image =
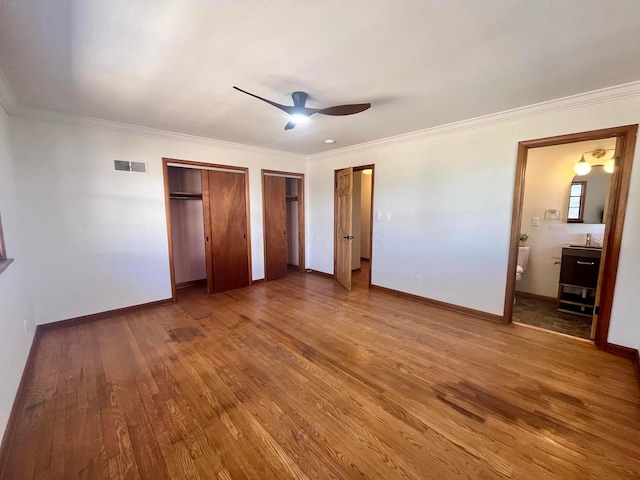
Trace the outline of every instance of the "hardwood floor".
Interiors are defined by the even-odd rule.
[[[332,280],[316,275],[289,272],[288,278],[209,296],[197,288],[179,290],[179,303],[98,322],[47,332],[41,337],[25,403],[20,410],[2,479],[285,479],[290,478],[467,479],[619,479],[640,477],[640,394],[631,362],[599,351],[589,344],[521,327],[497,325],[364,288],[367,273],[354,276],[355,289],[349,294]]]

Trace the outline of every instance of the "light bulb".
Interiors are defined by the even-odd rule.
[[[584,158],[584,156],[582,156],[579,162],[575,164],[573,168],[574,168],[575,173],[580,176],[588,174],[591,170],[591,166]]]
[[[297,125],[300,124],[306,123],[309,119],[310,118],[306,115],[301,113],[293,113],[290,117],[291,122],[292,122]]]
[[[614,159],[613,157],[606,162],[605,161],[604,167],[604,171],[608,173],[612,173],[614,172],[615,162],[615,157]]]

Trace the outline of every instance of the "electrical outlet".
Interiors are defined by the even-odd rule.
[[[540,217],[532,217],[532,226],[540,226]]]
[[[386,213],[386,221],[391,221],[391,213]]]
[[[422,283],[422,276],[420,275],[416,275],[416,284],[421,285]]]

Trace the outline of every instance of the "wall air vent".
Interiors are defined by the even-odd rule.
[[[126,161],[120,160],[114,160],[114,167],[116,171],[137,173],[141,173],[146,174],[147,172],[147,166],[145,162]]]

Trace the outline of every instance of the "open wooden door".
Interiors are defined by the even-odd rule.
[[[346,169],[339,171],[337,175],[337,182],[335,194],[336,210],[336,237],[335,241],[336,249],[336,258],[335,275],[337,280],[341,284],[349,291],[351,291],[352,259],[352,246],[353,234],[352,221],[353,199],[353,168],[351,167]]]
[[[265,250],[265,279],[269,281],[287,276],[288,266],[288,248],[286,231],[287,225],[286,184],[286,178],[282,176],[264,175],[263,180],[264,220]]]
[[[605,269],[606,261],[609,245],[608,239],[611,229],[611,221],[613,217],[616,201],[612,193],[619,190],[618,186],[614,184],[614,180],[620,180],[620,175],[610,175],[610,181],[605,202],[605,210],[603,220],[605,228],[602,240],[602,247],[595,298],[595,305],[590,334],[590,339],[594,340],[596,336],[597,326],[600,307],[600,301],[603,283],[603,273]],[[614,157],[616,165],[619,165],[623,153],[624,139],[618,136],[616,141]]]
[[[203,203],[206,243],[207,277],[208,293],[215,293],[250,285],[249,268],[249,256],[246,196],[245,173],[239,172],[212,170],[203,170],[202,178],[203,184]]]

